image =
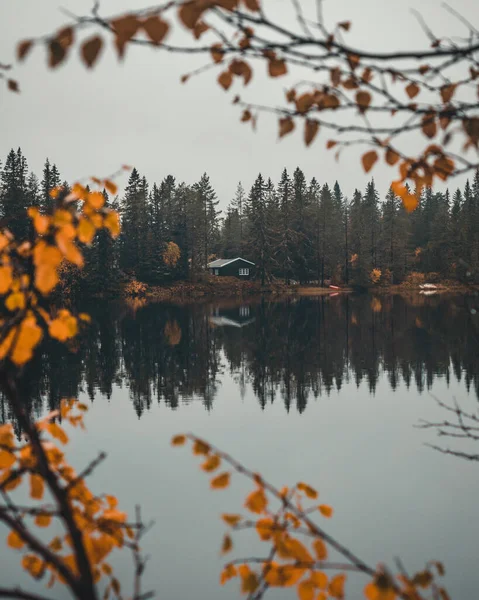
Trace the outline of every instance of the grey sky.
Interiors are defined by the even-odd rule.
[[[261,67],[257,69],[253,83],[245,90],[237,82],[227,95],[215,82],[216,74],[208,73],[182,85],[178,79],[194,65],[192,58],[174,56],[144,48],[129,48],[125,63],[120,66],[109,47],[93,72],[86,71],[74,53],[65,65],[53,72],[47,70],[44,49],[35,49],[25,64],[15,69],[14,75],[20,82],[22,95],[15,95],[0,89],[0,157],[3,161],[10,147],[21,146],[33,170],[40,175],[45,156],[58,164],[62,177],[69,180],[88,175],[105,176],[123,164],[135,165],[151,182],[171,173],[179,180],[195,181],[207,170],[224,208],[231,198],[239,179],[248,189],[258,172],[277,180],[283,167],[293,170],[298,164],[309,177],[315,176],[321,183],[338,179],[345,193],[350,196],[355,187],[363,188],[368,178],[359,167],[359,149],[351,149],[336,163],[333,152],[324,150],[325,140],[333,137],[324,131],[309,150],[304,147],[300,132],[278,143],[276,119],[267,115],[261,116],[257,133],[239,122],[240,111],[230,102],[238,91],[243,98],[265,102],[280,99],[286,82],[266,80]],[[410,8],[420,11],[437,35],[464,35],[464,28],[443,9],[440,0],[410,0],[394,2],[390,0],[324,0],[324,15],[328,24],[347,19],[354,23],[348,39],[352,44],[375,49],[425,47],[429,44]],[[17,40],[53,31],[67,20],[60,6],[82,15],[90,10],[92,2],[85,0],[0,0],[0,62],[12,61]],[[140,0],[102,0],[102,13],[106,15],[150,4]],[[474,22],[478,22],[479,10],[475,0],[452,0],[453,7]],[[379,163],[372,173],[383,194],[394,173]],[[291,14],[291,0],[266,0],[266,5],[287,20]],[[315,0],[302,0],[302,6],[313,8]],[[464,181],[457,180],[450,183],[452,188]]]

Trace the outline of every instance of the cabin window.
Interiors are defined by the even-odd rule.
[[[219,269],[214,269],[214,273],[217,277],[219,274]]]
[[[249,268],[240,268],[239,271],[239,275],[242,276],[248,276],[249,274]]]
[[[248,317],[250,313],[250,307],[248,306],[241,306],[239,309],[240,318],[241,317]]]

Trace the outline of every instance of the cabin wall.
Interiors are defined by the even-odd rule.
[[[238,260],[233,262],[222,267],[217,268],[218,276],[232,276],[242,280],[251,280],[254,276],[254,266],[245,261],[241,260]],[[246,275],[242,274],[241,276],[239,273],[240,269],[248,269],[248,274]],[[210,269],[210,273],[214,275],[216,274],[216,269],[212,268],[214,269]]]

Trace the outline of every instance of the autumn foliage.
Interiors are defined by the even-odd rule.
[[[370,172],[380,161],[398,170],[391,187],[408,211],[413,211],[423,188],[478,167],[476,151],[479,145],[478,87],[479,67],[475,55],[479,47],[477,29],[448,6],[453,17],[466,26],[468,35],[459,40],[433,34],[425,19],[423,28],[430,41],[430,46],[420,50],[389,50],[380,52],[354,47],[347,42],[347,34],[354,25],[348,20],[328,26],[319,12],[314,23],[304,2],[292,2],[296,19],[295,27],[274,18],[274,3],[266,0],[175,0],[162,5],[111,16],[100,15],[97,3],[90,16],[79,17],[50,36],[20,41],[17,50],[18,60],[24,60],[35,45],[46,45],[49,65],[52,69],[63,63],[78,42],[80,58],[87,68],[92,68],[100,59],[105,46],[105,37],[111,37],[119,60],[124,60],[129,44],[147,45],[170,52],[204,54],[208,61],[206,65],[182,76],[181,81],[186,83],[191,77],[214,70],[218,85],[226,91],[237,87],[238,81],[247,87],[263,63],[262,73],[271,78],[281,78],[299,68],[310,72],[312,81],[301,80],[286,89],[280,106],[274,107],[243,100],[238,93],[232,101],[241,108],[240,121],[256,126],[260,113],[270,112],[278,116],[279,138],[289,135],[301,124],[305,145],[310,146],[323,131],[334,134],[334,138],[325,139],[325,149],[336,149],[336,156],[351,145],[365,144],[369,146],[360,159],[364,172]],[[403,144],[403,133],[417,133],[425,144],[420,151],[412,154]],[[191,34],[192,45],[182,46],[169,39],[176,24]],[[77,40],[79,30],[88,27],[97,31],[91,36]],[[18,85],[10,79],[9,88],[18,91]],[[384,115],[390,124],[384,125]]]
[[[195,436],[190,434],[173,436],[172,446],[182,446],[190,442],[193,455],[201,459],[200,467],[210,478],[210,486],[213,491],[227,488],[235,474],[244,476],[251,481],[253,488],[244,501],[245,514],[222,514],[221,518],[229,530],[222,539],[221,554],[228,554],[233,548],[232,532],[248,529],[254,532],[266,548],[263,556],[232,559],[226,563],[219,579],[222,585],[234,578],[239,580],[241,593],[251,598],[259,598],[270,588],[296,588],[297,595],[300,600],[324,600],[328,598],[343,599],[346,594],[347,572],[359,572],[367,575],[372,579],[364,586],[363,595],[368,600],[418,600],[438,598],[448,600],[448,594],[437,579],[445,574],[443,566],[440,562],[430,562],[423,571],[410,575],[403,570],[396,577],[383,565],[373,568],[326,532],[324,523],[333,516],[333,509],[330,505],[320,502],[317,490],[305,482],[299,482],[290,487],[277,488],[257,473],[251,471],[228,455]]]

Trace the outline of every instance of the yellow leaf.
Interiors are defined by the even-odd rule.
[[[318,538],[312,544],[315,551],[317,557],[319,561],[325,560],[327,559],[328,553],[326,545],[324,541],[320,538]]]
[[[39,291],[45,295],[49,293],[57,284],[59,280],[58,274],[55,267],[46,264],[36,268],[35,274],[35,286]]]
[[[234,526],[239,522],[240,522],[242,518],[241,515],[227,514],[222,514],[222,519],[229,525]]]
[[[306,562],[314,562],[313,558],[305,546],[298,540],[294,538],[287,538],[285,541],[285,545],[290,556],[294,558],[299,561]]]
[[[43,478],[39,475],[31,472],[30,477],[30,494],[33,499],[42,499],[44,491],[44,482]]]
[[[38,325],[34,316],[30,315],[25,318],[20,325],[19,332],[12,355],[12,361],[18,365],[23,364],[29,361],[33,354],[33,350],[41,340],[43,335],[41,328]]]
[[[228,472],[224,472],[211,480],[210,485],[212,489],[223,489],[229,486],[230,480],[230,473]]]
[[[22,557],[22,566],[31,576],[35,578],[39,578],[43,574],[45,567],[43,561],[38,557],[32,554],[27,554]]]
[[[210,446],[205,442],[199,439],[195,439],[193,446],[193,454],[198,455],[206,455],[208,454],[210,450]]]
[[[245,507],[249,509],[250,511],[258,514],[265,510],[268,503],[268,500],[264,492],[263,488],[259,488],[247,496],[245,503]]]
[[[9,291],[13,281],[12,272],[12,268],[9,266],[0,267],[0,294],[2,295]]]
[[[171,443],[174,446],[184,445],[186,441],[186,436],[184,435],[177,435],[172,438]]]
[[[233,546],[231,538],[228,534],[226,534],[223,539],[223,541],[221,551],[222,554],[226,554],[226,553],[230,552]]]
[[[51,515],[44,514],[40,514],[36,516],[35,520],[35,524],[40,527],[47,527],[50,525],[51,521],[52,520]]]
[[[0,469],[8,469],[14,464],[16,460],[15,456],[11,453],[5,450],[0,450]]]
[[[238,570],[242,581],[241,589],[242,593],[254,592],[257,588],[259,584],[258,578],[256,574],[246,565],[240,565]]]
[[[328,518],[332,517],[333,513],[333,511],[332,507],[328,505],[323,504],[318,507],[318,508],[322,515]]]
[[[104,227],[108,229],[113,238],[115,238],[119,235],[120,231],[120,227],[119,216],[115,211],[111,211],[105,215],[103,222]]]
[[[315,499],[319,496],[316,490],[307,484],[302,482],[299,482],[297,486],[299,490],[300,490],[304,492],[308,498]]]
[[[314,583],[310,580],[305,580],[300,582],[297,589],[298,593],[299,600],[313,600],[315,593],[315,587]]]
[[[221,462],[219,456],[215,455],[211,455],[201,466],[202,469],[207,472],[211,472],[218,468]]]
[[[26,305],[26,301],[24,293],[20,292],[14,292],[8,296],[5,302],[6,308],[11,311],[20,310],[24,309]]]
[[[327,575],[323,572],[317,571],[315,571],[311,573],[311,580],[314,582],[315,586],[321,589],[326,589],[328,586],[328,579]]]
[[[48,424],[47,429],[50,434],[55,438],[59,440],[61,443],[66,444],[68,443],[68,437],[61,426],[54,422]]]
[[[265,518],[263,519],[259,519],[256,523],[256,529],[259,536],[261,540],[266,541],[272,538],[273,532],[275,528],[275,525],[273,520],[269,518]]]
[[[105,202],[105,198],[101,192],[96,191],[88,193],[87,197],[87,201],[90,206],[91,206],[96,210],[98,210],[102,208]],[[105,181],[105,185],[106,187],[106,183]]]
[[[344,574],[340,574],[333,577],[330,581],[328,589],[330,596],[331,596],[340,600],[344,597],[344,588],[346,577]]]
[[[223,570],[221,574],[220,581],[221,585],[223,585],[229,580],[237,575],[237,570],[235,566],[230,564],[223,569]]]
[[[94,237],[95,233],[95,228],[89,219],[85,217],[81,217],[78,224],[77,231],[78,238],[81,242],[86,244],[90,244]]]
[[[65,319],[57,318],[52,320],[49,326],[49,334],[51,337],[63,342],[70,338],[75,336],[77,332],[77,320],[73,317],[68,318],[63,318]]]
[[[17,549],[21,549],[25,544],[25,543],[19,534],[15,531],[11,531],[8,536],[7,539],[7,545],[11,548]]]

